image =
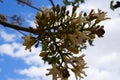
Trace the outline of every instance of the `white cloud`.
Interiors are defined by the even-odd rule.
[[[25,51],[25,47],[22,45],[18,43],[13,42],[12,44],[4,44],[0,45],[0,55],[7,55],[14,58],[18,58],[23,60],[24,62],[30,66],[31,66],[31,67],[27,69],[28,68],[21,70],[14,70],[19,74],[24,75],[28,77],[28,80],[35,80],[33,79],[38,80],[48,80],[49,78],[50,77],[45,77],[46,69],[46,67],[47,69],[49,65],[44,64],[44,63],[39,56],[39,54],[41,50],[41,48],[36,48],[32,47],[32,52],[30,53],[29,51]],[[8,78],[8,80],[22,80],[20,79]],[[25,80],[27,79],[22,79]],[[40,67],[37,67],[38,66]]]
[[[120,64],[117,63],[119,63],[118,59],[119,61],[119,57],[120,55],[117,53],[111,53],[110,54],[106,54],[100,58],[102,59],[97,63],[104,65],[108,67],[108,69],[112,67],[120,67]],[[117,65],[112,65],[115,64]]]
[[[13,49],[12,45],[8,44],[2,44],[4,45],[0,45],[0,54],[2,54],[11,55],[12,57],[13,53]],[[7,49],[7,50],[6,51],[6,49]]]
[[[32,66],[29,68],[21,70],[16,70],[15,72],[19,73],[19,74],[27,76],[31,78],[38,78],[40,80],[47,80],[51,77],[46,77],[45,74],[47,73],[46,68],[51,67],[47,65],[45,65],[40,67],[34,66]],[[45,79],[40,79],[40,78],[44,78]]]
[[[7,80],[43,80],[43,78],[9,78],[11,77],[7,78]]]
[[[4,31],[5,30],[0,30],[0,36],[4,41],[8,42],[15,41],[16,35],[15,34],[11,34]]]
[[[26,75],[30,77],[36,77],[40,76],[40,69],[42,68],[38,68],[36,67],[32,66],[28,69],[25,69],[18,72],[21,74]]]
[[[41,48],[36,48],[32,47],[32,52],[26,51],[24,46],[19,43],[14,42],[10,44],[5,43],[7,44],[4,44],[0,45],[0,55],[7,55],[14,58],[14,57],[19,58],[25,61],[27,64],[32,65],[32,64],[39,65],[44,65],[44,64],[40,57],[39,58],[39,54],[41,50]]]
[[[41,56],[40,58],[38,54],[34,55],[33,55],[23,58],[26,63],[30,65],[39,65],[43,66],[44,64],[45,63],[41,60]],[[27,59],[26,60],[26,58],[27,58]]]
[[[26,20],[30,26],[35,28],[36,25],[34,21],[32,20]]]
[[[96,68],[89,68],[87,71],[88,77],[87,75],[86,79],[93,80],[93,79],[96,80],[111,80],[110,77],[111,79],[110,74],[108,71],[104,70],[100,70]]]
[[[10,44],[8,43],[0,45],[0,54],[3,55],[3,54],[13,57],[19,57],[17,58],[27,56],[29,54],[25,54],[25,50],[23,49],[25,49],[21,44],[14,42]]]
[[[97,68],[93,66],[92,66],[86,70],[88,76],[84,79],[89,80],[87,79],[91,80],[95,79],[93,80],[114,80],[112,79],[116,80],[119,80],[120,79],[119,74],[119,72],[113,71],[106,69],[101,68]]]

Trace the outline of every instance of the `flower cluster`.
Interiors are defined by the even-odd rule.
[[[29,49],[30,53],[31,52],[31,48],[36,42],[35,38],[33,37],[31,33],[30,34],[29,36],[25,36],[21,37],[25,40],[24,41],[23,45],[26,46],[25,50]]]
[[[75,74],[76,80],[83,78],[86,76],[84,69],[86,68],[86,64],[84,59],[83,59],[85,55],[83,54],[78,55],[80,56],[76,56],[82,49],[86,48],[87,44],[92,45],[93,40],[97,37],[96,36],[100,37],[104,37],[103,36],[105,32],[104,27],[103,25],[99,25],[100,22],[110,18],[106,18],[106,12],[102,12],[99,8],[97,13],[93,10],[91,10],[91,12],[87,14],[87,13],[80,12],[78,16],[75,14],[77,14],[76,11],[77,7],[73,5],[72,14],[69,14],[69,11],[65,9],[67,8],[65,6],[59,7],[61,6],[57,5],[56,6],[49,9],[43,9],[43,12],[37,12],[36,17],[36,28],[30,28],[35,31],[36,31],[37,37],[33,37],[30,33],[30,36],[25,36],[22,38],[26,41],[22,44],[26,46],[26,49],[29,49],[31,52],[31,46],[35,44],[36,48],[40,42],[42,46],[42,51],[40,52],[40,56],[45,62],[49,62],[47,63],[53,66],[52,67],[51,69],[48,69],[49,73],[45,75],[51,75],[53,76],[53,80],[58,80],[56,79],[61,78],[61,80],[68,80],[68,79],[70,75],[69,71],[71,71]]]

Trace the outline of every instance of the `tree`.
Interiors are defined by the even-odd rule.
[[[31,47],[34,46],[37,48],[39,45],[40,44],[41,44],[42,50],[39,55],[42,57],[43,61],[48,63],[48,64],[52,66],[52,68],[50,69],[46,69],[50,72],[45,75],[52,75],[53,78],[51,79],[56,80],[59,78],[62,80],[68,80],[68,78],[70,75],[69,71],[71,71],[75,74],[76,80],[83,78],[86,76],[84,69],[87,68],[86,63],[84,59],[85,54],[79,54],[84,48],[85,50],[88,44],[91,46],[93,45],[93,42],[96,37],[100,37],[99,38],[103,37],[104,33],[105,33],[104,26],[99,24],[100,22],[110,18],[106,18],[106,12],[102,11],[103,10],[98,9],[98,12],[96,12],[93,10],[92,10],[88,13],[86,13],[80,12],[78,16],[76,11],[79,4],[84,2],[84,0],[77,0],[71,1],[67,0],[63,0],[64,5],[57,4],[55,5],[53,1],[54,0],[49,0],[52,6],[51,8],[38,8],[34,7],[34,6],[30,0],[17,0],[18,4],[22,5],[26,5],[38,11],[36,14],[35,21],[36,27],[23,27],[22,23],[23,19],[23,18],[16,15],[15,14],[11,17],[10,18],[12,19],[11,23],[8,19],[8,16],[4,15],[5,14],[0,14],[0,24],[6,27],[8,27],[16,30],[21,32],[23,35],[24,33],[20,31],[28,32],[29,34],[30,35],[25,35],[22,37],[24,40],[23,44],[26,48],[24,49],[27,50],[31,51]],[[69,10],[65,9],[68,5],[72,5],[72,13],[70,14]],[[77,54],[78,56],[75,55]]]

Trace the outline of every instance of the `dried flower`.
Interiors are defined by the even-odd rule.
[[[94,14],[97,18],[95,22],[96,23],[98,23],[104,20],[109,19],[111,18],[106,18],[106,16],[107,12],[104,12],[99,9],[98,8],[98,13],[96,14]]]
[[[51,80],[57,80],[58,76],[61,75],[59,70],[57,68],[58,66],[54,64],[54,66],[53,64],[51,69],[46,69],[50,72],[45,75],[49,76],[47,75],[52,75],[53,77],[53,79]]]
[[[35,38],[33,37],[31,33],[30,34],[29,36],[25,36],[21,37],[25,40],[24,41],[23,45],[26,46],[25,50],[29,49],[30,53],[31,52],[31,48],[36,42]]]
[[[86,64],[84,59],[82,58],[86,55],[76,56],[75,55],[81,52],[78,52],[84,48],[85,47],[86,49],[87,43],[87,41],[89,45],[92,45],[92,41],[96,38],[96,34],[99,37],[103,37],[103,36],[105,32],[102,26],[97,23],[110,18],[106,18],[106,12],[102,12],[99,8],[97,13],[93,10],[87,15],[88,14],[84,13],[81,11],[77,17],[76,11],[77,7],[75,5],[72,10],[72,14],[70,16],[68,9],[67,11],[65,6],[60,7],[60,5],[55,5],[57,6],[47,9],[43,9],[42,12],[43,13],[37,12],[36,17],[36,28],[34,29],[38,35],[36,38],[32,36],[32,34],[29,35],[31,36],[25,36],[23,37],[24,41],[23,45],[27,46],[26,47],[25,49],[29,49],[31,52],[31,46],[35,44],[37,42],[35,41],[42,43],[42,53],[41,51],[40,56],[45,62],[49,62],[47,63],[53,66],[52,67],[51,69],[46,69],[50,72],[45,75],[51,75],[53,76],[53,80],[57,80],[59,78],[62,80],[68,80],[69,75],[70,76],[69,72],[70,70],[75,74],[76,80],[79,78],[81,79],[82,78],[85,76],[86,76],[85,71],[82,71],[86,68]],[[69,66],[70,65],[72,66]]]
[[[0,20],[6,21],[7,19],[5,15],[1,14],[0,15]]]
[[[86,65],[86,64],[83,58],[85,55],[84,54],[78,57],[73,57],[72,60],[73,65],[72,63],[73,67],[71,70],[74,72],[76,79],[77,80],[78,80],[78,76],[81,80],[81,78],[84,78],[83,75],[86,76],[87,76],[84,70],[83,72],[83,69],[87,68]]]

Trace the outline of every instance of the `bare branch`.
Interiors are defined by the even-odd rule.
[[[1,0],[0,0],[0,2],[4,2]]]
[[[23,0],[17,0],[17,1],[22,3],[32,8],[41,12],[44,12],[42,10],[28,3]]]
[[[11,28],[17,30],[19,30],[32,33],[35,34],[39,34],[36,32],[37,31],[31,28],[28,28],[21,26],[9,23],[5,21],[1,20],[0,19],[0,24],[6,27]]]
[[[55,5],[53,1],[54,0],[49,0],[51,3],[54,8],[55,6]]]

